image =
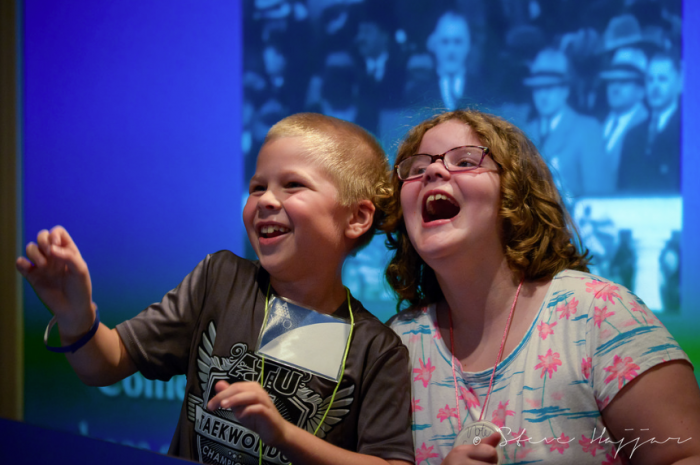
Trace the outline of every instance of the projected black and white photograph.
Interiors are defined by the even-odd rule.
[[[524,130],[546,160],[570,212],[580,230],[582,243],[593,254],[592,271],[629,287],[655,311],[679,312],[680,233],[682,226],[680,139],[682,79],[681,0],[603,0],[580,2],[557,0],[463,0],[422,2],[351,0],[247,0],[244,4],[244,111],[243,145],[247,180],[255,169],[256,156],[268,129],[283,117],[299,111],[319,112],[357,123],[372,132],[380,140],[391,159],[408,129],[427,117],[449,109],[474,108],[502,116]],[[394,300],[382,277],[388,255],[381,235],[345,263],[344,280],[354,294],[382,319],[393,314]],[[651,211],[660,219],[650,228],[646,221]]]

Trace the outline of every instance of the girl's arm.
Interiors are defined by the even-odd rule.
[[[700,390],[691,366],[685,361],[676,360],[658,365],[641,374],[622,389],[602,412],[604,423],[616,441],[622,441],[617,449],[635,464],[651,464],[655,465],[672,464],[700,464]]]

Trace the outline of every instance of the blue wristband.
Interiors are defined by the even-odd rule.
[[[50,321],[45,331],[44,338],[44,343],[47,349],[50,351],[58,353],[64,353],[68,352],[73,353],[83,346],[94,336],[98,329],[100,324],[99,311],[96,307],[95,316],[95,320],[90,330],[77,341],[74,343],[67,346],[48,346],[48,340],[49,334],[57,319],[55,315],[53,317]]]

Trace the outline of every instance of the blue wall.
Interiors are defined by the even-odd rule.
[[[201,3],[189,1],[84,1],[62,2],[27,0],[24,4],[24,107],[24,241],[34,240],[38,231],[61,223],[72,235],[90,268],[96,301],[105,322],[111,326],[132,316],[176,285],[206,254],[225,248],[242,254],[244,234],[240,216],[243,181],[240,141],[242,87],[240,83],[242,46],[240,3],[225,1]],[[180,406],[177,380],[166,386],[147,384],[139,376],[107,391],[81,386],[63,358],[44,351],[40,335],[50,316],[27,285],[25,292],[26,351],[26,392],[25,419],[29,422],[158,449],[169,443]]]

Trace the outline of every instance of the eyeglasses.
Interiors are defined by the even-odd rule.
[[[417,154],[406,158],[396,165],[395,168],[398,176],[401,181],[405,181],[417,178],[422,176],[429,165],[441,158],[446,169],[451,172],[459,172],[472,170],[480,167],[485,156],[490,153],[489,148],[480,146],[471,146],[467,145],[453,148],[442,154],[435,155],[425,154]]]

